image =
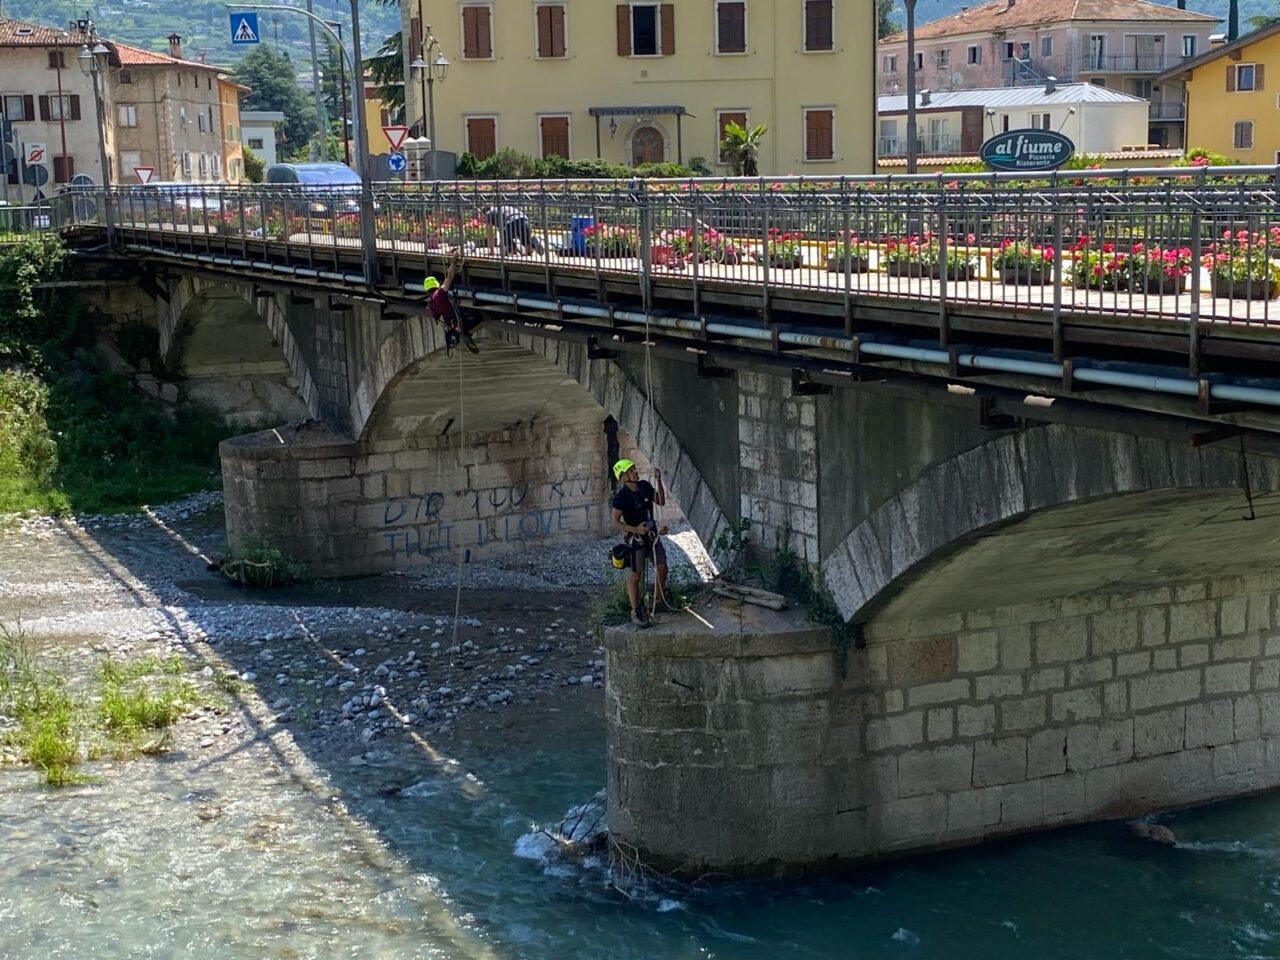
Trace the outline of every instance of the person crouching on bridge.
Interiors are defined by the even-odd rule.
[[[527,214],[519,208],[511,205],[500,205],[489,208],[485,214],[487,243],[489,247],[497,246],[495,232],[500,230],[502,246],[510,253],[525,255],[543,252],[543,246],[540,239],[534,234]]]
[[[428,310],[434,320],[442,324],[445,329],[446,348],[450,352],[460,342],[464,343],[468,350],[477,354],[479,349],[469,333],[479,322],[468,320],[451,296],[450,289],[457,276],[461,261],[461,252],[454,253],[443,282],[430,275],[424,281],[424,289],[428,295]]]
[[[667,533],[668,527],[656,525],[653,506],[665,506],[666,496],[660,470],[654,467],[653,476],[656,486],[640,479],[634,463],[628,459],[621,459],[614,464],[613,471],[616,480],[622,482],[611,501],[613,526],[624,534],[624,541],[629,550],[626,588],[631,608],[631,622],[642,629],[651,625],[642,596],[646,560],[652,555],[655,566],[656,586],[655,605],[659,597],[665,603],[668,569],[666,555],[660,536]]]

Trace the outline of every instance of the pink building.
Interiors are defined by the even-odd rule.
[[[1153,82],[1156,75],[1208,50],[1210,35],[1219,18],[1144,0],[993,0],[916,28],[916,89],[946,91],[997,86],[1042,85],[1049,76],[1063,82],[1086,81],[1150,101],[1149,143],[1166,147],[1184,147],[1185,116],[1181,81]],[[880,41],[876,91],[881,95],[906,93],[906,37],[901,34]]]

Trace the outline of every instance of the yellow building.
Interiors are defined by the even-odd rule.
[[[237,183],[245,179],[239,103],[239,97],[250,92],[249,88],[221,75],[218,79],[219,88],[220,118],[223,139],[222,148],[222,175],[228,183]]]
[[[537,156],[556,154],[630,164],[703,158],[719,173],[729,172],[718,153],[721,130],[728,121],[767,125],[758,162],[762,174],[828,175],[870,172],[874,167],[875,17],[872,0],[711,0],[695,3],[636,2],[613,4],[590,0],[407,0],[401,3],[406,63],[420,56],[431,62],[441,53],[451,64],[446,80],[434,84],[436,131],[440,150],[484,156],[506,147]],[[413,76],[407,88],[407,123],[425,121],[421,78]],[[439,40],[438,54],[422,49],[427,30]]]
[[[382,127],[400,124],[399,111],[391,104],[380,99],[377,85],[367,79],[364,90],[365,104],[364,116],[368,135],[368,142],[371,154],[375,156],[388,153],[390,146],[383,132]]]
[[[1280,43],[1280,23],[1246,35],[1232,43],[1220,45],[1155,79],[1184,79],[1185,85],[1188,147],[1205,149],[1226,155],[1245,163],[1270,165],[1280,163]],[[1267,84],[1268,71],[1273,79]]]

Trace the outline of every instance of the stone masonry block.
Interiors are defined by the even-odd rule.
[[[1128,715],[1129,711],[1128,704],[1128,684],[1123,681],[1114,681],[1103,684],[1103,707],[1105,716],[1114,718]]]
[[[1134,718],[1134,744],[1135,756],[1140,758],[1179,751],[1184,749],[1187,707],[1177,707],[1171,709],[1142,714]]]
[[[1102,713],[1101,687],[1094,687],[1072,690],[1053,694],[1051,705],[1051,717],[1056,722],[1075,722],[1099,718]]]
[[[1012,830],[1040,826],[1043,821],[1043,812],[1042,781],[1037,780],[1028,782],[1005,785],[1001,789],[1001,828]]]
[[[1075,661],[1083,659],[1088,655],[1088,644],[1087,617],[1075,617],[1035,624],[1034,629],[1035,653],[1036,663],[1046,664]]]
[[[1208,643],[1192,643],[1178,648],[1180,666],[1186,667],[1200,665],[1209,662],[1210,652]]]
[[[1169,636],[1169,611],[1167,607],[1142,608],[1140,622],[1140,630],[1143,647],[1161,646],[1168,642]]]
[[[1206,695],[1234,692],[1244,692],[1250,689],[1252,674],[1252,664],[1248,662],[1217,664],[1204,667],[1204,687]]]
[[[1254,666],[1254,688],[1258,690],[1268,690],[1280,687],[1280,659],[1268,659],[1259,661]]]
[[[981,673],[993,670],[997,667],[999,650],[997,633],[992,630],[986,630],[962,634],[957,637],[957,671],[963,673]]]
[[[1088,812],[1086,782],[1084,775],[1073,773],[1066,773],[1041,781],[1042,790],[1044,823],[1050,824],[1076,822],[1085,818]]]
[[[1104,657],[1082,663],[1070,664],[1067,669],[1068,681],[1070,686],[1075,687],[1088,685],[1112,679],[1114,671],[1114,665],[1111,657]]]
[[[909,706],[913,708],[968,699],[970,695],[970,681],[966,679],[959,679],[946,682],[929,684],[908,689],[907,694]]]
[[[975,698],[980,701],[985,701],[1004,698],[1012,696],[1017,696],[1023,693],[1023,680],[1021,674],[1000,674],[996,675],[976,677],[974,682]]]
[[[1066,687],[1066,668],[1058,666],[1041,668],[1030,673],[1027,682],[1027,692],[1041,692],[1060,689]]]
[[[1133,711],[1138,712],[1161,706],[1198,699],[1201,691],[1201,669],[1191,669],[1174,672],[1135,677],[1130,682],[1130,706]]]
[[[981,836],[985,828],[998,823],[1000,818],[1000,787],[983,788],[948,794],[947,833],[949,837]]]
[[[1072,726],[1067,730],[1068,746],[1068,768],[1074,770],[1087,770],[1121,763],[1132,758],[1134,750],[1134,724],[1132,719],[1095,724]]]
[[[1261,722],[1259,702],[1257,696],[1245,696],[1234,699],[1234,738],[1237,742],[1257,739],[1261,734]]]
[[[1207,584],[1187,584],[1176,586],[1174,593],[1174,599],[1176,603],[1181,603],[1189,601],[1202,601],[1206,599],[1208,595]]]
[[[927,718],[927,739],[931,742],[950,740],[954,735],[955,725],[954,708],[947,707],[928,710]]]
[[[996,708],[994,704],[989,704],[978,706],[961,705],[956,708],[958,736],[969,738],[993,735],[996,730]]]
[[[1012,624],[999,629],[1000,666],[1006,670],[1023,670],[1031,666],[1031,629],[1029,624]]]
[[[1194,749],[1207,746],[1216,746],[1232,742],[1234,738],[1234,709],[1231,699],[1219,699],[1187,705],[1186,711],[1185,749]]]
[[[1015,732],[1033,729],[1043,725],[1046,717],[1046,698],[1043,694],[1019,700],[1002,701],[999,705],[1002,732]]]
[[[949,679],[952,671],[952,647],[950,636],[940,636],[927,639],[902,641],[892,645],[889,651],[889,665],[891,681],[896,685],[905,686]]]
[[[886,713],[899,713],[905,710],[905,692],[900,690],[887,690],[884,694],[884,709]]]
[[[1220,640],[1212,644],[1212,658],[1215,662],[1229,660],[1256,659],[1261,656],[1262,652],[1261,638],[1257,635],[1249,635]]]
[[[972,744],[958,744],[919,750],[911,750],[899,756],[898,777],[898,793],[901,798],[941,792],[949,792],[969,788],[974,767],[974,749]]]
[[[1030,779],[1064,773],[1066,768],[1067,750],[1067,739],[1066,730],[1061,728],[1040,731],[1031,735],[1028,739],[1027,750],[1027,764],[1026,777]]]
[[[972,786],[988,786],[1019,782],[1027,778],[1027,737],[1017,736],[991,740],[978,740],[974,745]]]
[[[1150,651],[1142,651],[1117,656],[1115,672],[1117,677],[1122,677],[1145,673],[1150,670],[1151,655]]]
[[[865,732],[865,740],[869,751],[873,753],[918,745],[923,741],[924,711],[913,712],[867,721]]]
[[[1178,667],[1178,648],[1168,648],[1166,649],[1157,649],[1152,652],[1152,671],[1172,670]]]
[[[1237,596],[1220,600],[1219,619],[1220,635],[1227,637],[1245,633],[1248,628],[1248,611],[1249,597]]]
[[[1209,600],[1202,600],[1197,602],[1173,604],[1169,609],[1169,629],[1168,638],[1170,643],[1181,643],[1197,640],[1209,640],[1216,639],[1218,635],[1217,622],[1217,602]]]
[[[1089,618],[1092,654],[1098,656],[1134,650],[1140,645],[1138,609],[1123,609],[1094,614]]]

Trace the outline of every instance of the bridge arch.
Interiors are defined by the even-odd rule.
[[[643,392],[613,360],[587,357],[586,345],[486,328],[477,331],[481,352],[476,358],[464,351],[448,362],[440,327],[425,317],[407,318],[374,352],[358,379],[350,410],[354,436],[370,451],[401,449],[406,429],[439,437],[457,429],[458,383],[455,363],[462,363],[467,435],[505,431],[528,437],[536,419],[550,420],[572,413],[582,431],[593,417],[592,433],[599,436],[605,416],[613,417],[624,444],[622,452],[661,466],[667,489],[704,543],[710,544],[727,523],[725,511],[674,431],[649,405]],[[494,390],[498,383],[513,384],[512,390]],[[399,419],[400,429],[388,426]]]
[[[287,293],[256,297],[253,285],[184,274],[170,288],[170,300],[159,316],[160,354],[182,366],[187,396],[213,407],[231,421],[290,420],[320,416],[320,394],[288,321]]]
[[[1201,490],[1210,504],[1232,503],[1244,509],[1239,451],[1204,448],[1062,424],[1051,424],[1023,431],[1007,433],[928,470],[858,523],[823,563],[824,577],[844,618],[865,621],[896,594],[927,573],[943,557],[1002,526],[1056,508],[1092,500],[1100,505],[1112,498],[1143,492]],[[1251,488],[1259,493],[1280,489],[1280,463],[1270,458],[1248,459]],[[1087,520],[1088,509],[1078,515]]]

